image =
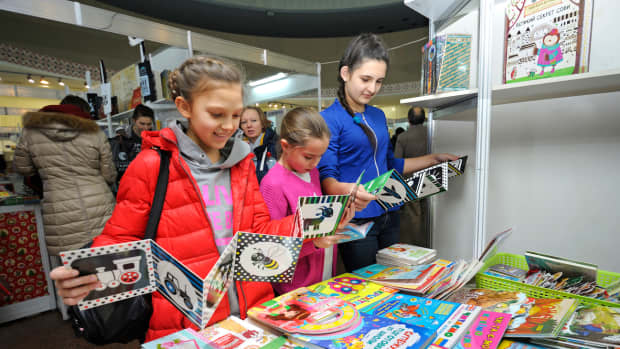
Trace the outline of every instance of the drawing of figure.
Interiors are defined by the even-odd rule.
[[[543,37],[541,48],[538,51],[538,59],[537,63],[541,68],[540,76],[544,74],[545,67],[552,66],[551,74],[555,72],[555,66],[563,60],[562,51],[560,45],[560,35],[558,30],[555,28]]]
[[[303,320],[309,317],[311,313],[297,304],[288,304],[283,311],[275,314],[269,314],[268,317],[273,320]]]

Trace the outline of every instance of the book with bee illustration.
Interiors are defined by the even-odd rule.
[[[233,280],[250,281],[288,282],[292,279],[303,240],[300,230],[296,229],[295,236],[281,236],[240,232],[236,233],[206,276],[202,277],[186,266],[154,241],[148,239],[98,247],[60,252],[64,267],[77,269],[81,275],[96,274],[102,286],[93,291],[77,305],[81,311],[138,296],[158,292],[178,309],[199,328],[205,328],[227,291]]]

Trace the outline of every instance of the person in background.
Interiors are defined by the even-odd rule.
[[[119,129],[117,128],[115,137],[109,139],[112,151],[114,161],[118,175],[117,180],[114,186],[114,192],[116,193],[120,182],[129,165],[136,157],[141,150],[142,140],[142,132],[149,131],[153,128],[154,120],[154,113],[152,109],[140,103],[134,110],[132,117],[132,123],[128,136],[123,129],[119,135]]]
[[[411,107],[408,112],[409,129],[398,136],[394,152],[395,157],[405,158],[422,156],[428,153],[427,128],[423,125],[426,119],[426,114],[424,109],[419,107]],[[401,210],[400,220],[407,223],[401,226],[400,236],[401,242],[429,248],[430,244],[427,228],[428,203],[427,199],[421,199],[405,204]]]
[[[143,132],[143,150],[129,166],[121,183],[117,198],[117,206],[103,231],[93,242],[93,247],[143,240],[159,171],[160,157],[152,147],[171,152],[168,188],[155,240],[158,245],[171,253],[201,279],[206,277],[232,239],[235,232],[242,231],[263,234],[291,234],[295,217],[291,216],[272,222],[259,188],[249,147],[238,131],[243,104],[243,76],[237,67],[220,59],[202,56],[192,56],[170,74],[168,83],[173,99],[180,114],[190,122],[186,133],[175,123],[159,131]],[[208,325],[221,321],[230,315],[237,315],[245,319],[249,308],[274,298],[273,289],[268,282],[247,282],[235,281],[230,286],[210,320]],[[150,341],[186,328],[199,329],[160,293],[152,293],[153,312],[145,340]],[[53,270],[50,275],[65,303],[71,305],[76,304],[101,284],[95,275],[79,276],[78,270],[61,267]]]
[[[91,108],[88,102],[82,98],[78,96],[72,95],[67,95],[61,100],[60,105],[67,105],[65,104],[73,105],[79,107],[82,112],[89,114],[89,118],[91,118],[90,116],[90,112]]]
[[[315,196],[322,195],[319,173],[316,167],[322,155],[328,147],[330,136],[329,130],[322,117],[314,109],[301,107],[290,110],[284,117],[280,128],[282,153],[276,165],[269,171],[260,184],[260,188],[272,219],[278,219],[296,213],[298,201],[299,196]],[[303,243],[293,279],[291,283],[272,283],[277,294],[283,294],[301,287],[308,286],[326,279],[331,278],[331,274],[335,272],[335,251],[331,247],[347,235],[336,234],[331,236],[322,237]],[[339,226],[343,228],[354,215],[352,204]],[[332,254],[325,258],[328,251]]]
[[[248,106],[243,109],[241,117],[240,127],[244,134],[246,140],[250,145],[251,151],[255,154],[254,161],[256,169],[256,173],[259,183],[270,169],[275,163],[278,156],[276,146],[278,142],[278,136],[275,131],[271,128],[271,122],[267,119],[265,113],[258,107]]]
[[[14,167],[17,172],[25,176],[32,176],[39,173],[43,184],[42,210],[46,244],[53,267],[61,264],[58,256],[61,251],[71,250],[80,248],[100,234],[105,224],[110,217],[115,205],[114,197],[109,186],[116,178],[116,172],[107,138],[94,121],[90,119],[90,115],[79,106],[73,104],[49,105],[36,112],[29,112],[24,115],[23,120],[24,129],[15,151]],[[65,307],[59,307],[64,319],[68,319]]]
[[[319,164],[320,177],[324,194],[336,195],[349,193],[361,172],[365,171],[362,180],[362,184],[392,169],[405,174],[445,161],[458,159],[452,154],[432,154],[421,157],[402,159],[394,157],[387,126],[385,114],[379,109],[369,105],[374,96],[378,93],[386,77],[389,61],[388,52],[382,40],[374,34],[361,34],[350,42],[339,63],[338,70],[339,86],[336,99],[332,105],[321,112],[331,132],[330,144]],[[374,202],[375,196],[368,193],[360,185],[356,198],[357,213],[352,223],[361,224],[371,221],[375,223],[366,238],[337,245],[346,270],[351,271],[375,263],[376,251],[398,242],[400,229],[398,207],[393,208],[386,212],[378,203]]]
[[[405,131],[402,127],[398,127],[395,131],[393,135],[390,140],[390,142],[393,148],[395,147],[398,136]]]

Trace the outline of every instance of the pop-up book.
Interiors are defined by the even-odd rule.
[[[288,282],[292,279],[303,240],[300,236],[281,236],[238,232],[232,239],[206,277],[201,278],[152,240],[142,240],[106,246],[62,252],[60,253],[64,266],[79,270],[80,275],[96,274],[102,286],[92,292],[77,305],[84,310],[157,291],[175,306],[199,328],[204,328],[209,321],[233,280],[252,281]]]

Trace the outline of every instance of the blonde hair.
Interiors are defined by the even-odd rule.
[[[328,127],[323,118],[315,109],[307,107],[297,107],[288,112],[283,119],[280,128],[280,137],[285,140],[290,144],[294,146],[304,146],[306,142],[309,138],[330,139],[330,132]]]
[[[267,119],[266,115],[262,109],[258,107],[254,106],[246,106],[242,111],[241,116],[247,110],[252,110],[256,111],[259,117],[262,127],[262,131],[264,132],[266,128],[271,127],[271,121]]]
[[[170,74],[168,84],[171,94],[173,100],[180,96],[190,101],[195,94],[209,90],[214,85],[218,83],[242,84],[244,80],[244,75],[241,70],[236,64],[224,60],[220,58],[205,56],[195,56],[189,58]]]

